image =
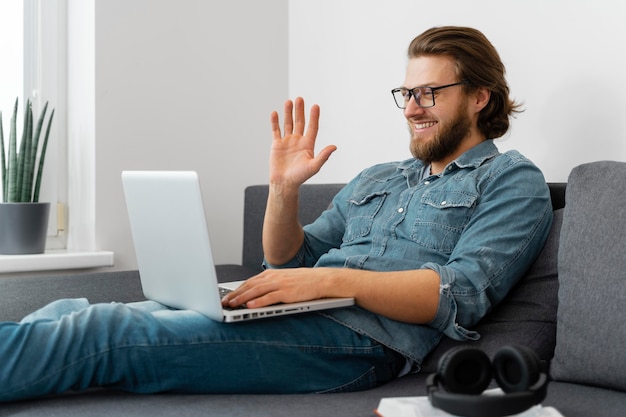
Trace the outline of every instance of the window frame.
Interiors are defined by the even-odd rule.
[[[50,201],[51,203],[46,250],[66,249],[67,245],[66,223],[67,189],[67,120],[65,116],[67,107],[67,0],[24,0],[24,72],[23,101],[30,98],[35,114],[39,114],[46,100],[49,104],[48,115],[54,107],[55,113],[50,135],[44,168],[41,201]]]

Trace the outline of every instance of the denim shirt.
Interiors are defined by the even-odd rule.
[[[491,140],[487,140],[448,164],[441,174],[430,175],[422,162],[414,159],[377,165],[363,171],[337,194],[330,207],[313,223],[304,227],[306,240],[293,260],[281,266],[265,265],[269,267],[340,267],[380,271],[431,269],[440,275],[440,298],[435,318],[425,326],[393,320],[355,306],[327,311],[322,314],[403,354],[417,371],[425,356],[437,345],[443,334],[457,340],[477,340],[480,334],[469,329],[498,304],[528,269],[542,248],[552,223],[552,208],[548,187],[540,170],[516,150],[501,154]]]

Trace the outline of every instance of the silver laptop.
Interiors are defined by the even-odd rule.
[[[279,304],[262,308],[224,309],[221,304],[220,286],[231,291],[244,281],[218,284],[216,270],[214,265],[198,176],[194,171],[123,171],[122,179],[143,292],[146,298],[176,309],[187,309],[197,311],[216,321],[233,322],[347,306],[354,304],[353,298],[330,298],[290,304]]]

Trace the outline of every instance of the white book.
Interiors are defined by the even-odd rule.
[[[417,397],[399,397],[383,398],[379,403],[378,407],[375,411],[378,416],[383,417],[456,417],[454,415],[432,406],[427,396],[421,396]],[[540,405],[536,405],[523,412],[509,417],[564,417],[559,411],[552,407],[544,407]],[[486,391],[485,395],[498,395],[502,393],[501,389],[498,388]]]

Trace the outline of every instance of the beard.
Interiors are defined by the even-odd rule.
[[[425,138],[414,134],[411,124],[408,125],[411,132],[411,139],[410,149],[412,154],[415,158],[420,160],[426,165],[439,161],[444,159],[456,151],[462,142],[464,138],[470,134],[471,122],[466,110],[467,105],[461,105],[457,110],[455,117],[447,123],[441,124],[438,130],[434,135],[431,140],[424,140]]]

